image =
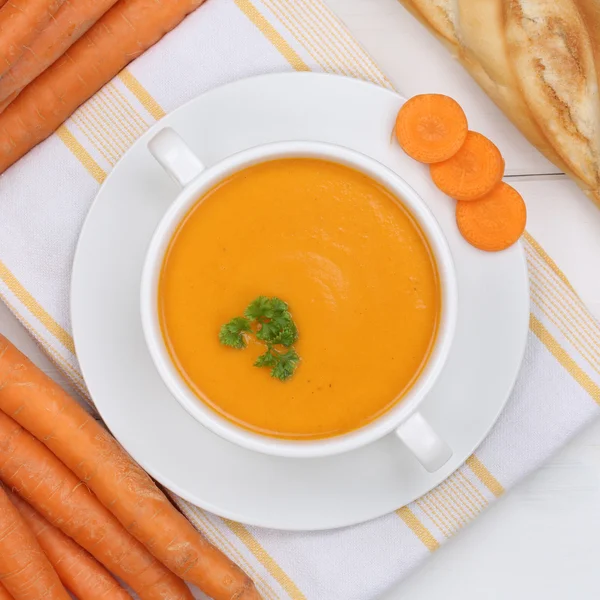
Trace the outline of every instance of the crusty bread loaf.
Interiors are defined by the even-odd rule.
[[[600,79],[600,0],[400,0],[404,6],[431,30],[452,52],[493,100],[537,148],[550,160],[574,179],[586,193],[600,205],[600,96],[598,91]]]

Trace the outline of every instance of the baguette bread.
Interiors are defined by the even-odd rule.
[[[530,141],[555,165],[573,178],[588,196],[600,206],[600,96],[598,91],[600,79],[600,0],[399,0],[403,5],[432,31],[451,51],[484,90]]]

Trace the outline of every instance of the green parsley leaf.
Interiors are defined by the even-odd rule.
[[[273,367],[277,365],[278,359],[272,352],[270,348],[263,354],[258,357],[253,366],[260,367]]]
[[[273,319],[277,317],[289,316],[287,303],[276,297],[270,298],[263,296],[259,296],[245,309],[245,316],[251,320],[255,320],[259,322],[263,322],[267,319]]]
[[[287,304],[277,298],[273,298],[266,312],[272,316],[260,322],[260,326],[256,334],[258,339],[274,345],[279,343],[289,348],[297,339],[298,335],[297,328],[287,308]]]
[[[283,325],[277,337],[276,343],[281,344],[289,348],[297,341],[298,335],[298,331],[296,325],[290,317],[290,321]]]
[[[255,335],[257,339],[265,343],[267,347],[267,351],[256,359],[254,366],[271,368],[271,376],[284,382],[291,377],[298,365],[300,359],[292,345],[298,340],[298,330],[288,309],[287,303],[277,297],[269,298],[265,296],[259,296],[244,310],[245,317],[236,317],[222,327],[219,334],[219,340],[225,345],[240,349],[246,347],[246,340],[243,333],[247,332]],[[282,353],[273,346],[284,346],[288,350]],[[250,325],[255,324],[254,331]]]
[[[261,324],[256,334],[257,338],[261,340],[271,344],[276,343],[276,339],[278,336],[281,330],[279,325],[273,321],[268,321]]]
[[[272,314],[271,318],[275,318],[279,316],[283,316],[285,315],[289,316],[288,307],[287,303],[276,297],[271,298],[271,306],[270,306]]]
[[[272,314],[271,303],[272,305],[271,299],[265,296],[259,296],[247,307],[244,314],[248,319],[260,321],[266,318],[271,318]]]
[[[289,347],[297,340],[298,335],[297,328],[289,314],[284,317],[277,317],[265,322],[261,324],[256,334],[258,339],[273,345],[280,344]]]
[[[292,348],[283,354],[279,354],[277,363],[271,371],[271,376],[280,380],[285,381],[293,375],[300,359],[295,350]]]
[[[251,330],[250,323],[248,319],[241,317],[235,317],[221,327],[219,334],[219,340],[222,344],[238,349],[246,348],[246,340],[244,339],[243,332],[250,332]]]

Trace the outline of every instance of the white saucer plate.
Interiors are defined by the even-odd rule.
[[[127,450],[157,481],[192,503],[227,518],[254,525],[287,530],[317,530],[351,525],[389,513],[429,491],[459,467],[487,435],[508,399],[523,358],[529,319],[528,279],[524,254],[520,244],[496,255],[477,251],[460,238],[454,219],[454,203],[432,185],[427,169],[408,158],[390,137],[402,97],[371,84],[336,76],[305,73],[268,75],[239,81],[210,91],[168,115],[137,141],[105,180],[84,224],[74,260],[71,295],[73,328],[78,358],[91,395],[108,427]],[[422,412],[455,452],[451,460],[439,471],[429,474],[394,436],[341,456],[316,459],[277,458],[242,449],[212,434],[192,418],[171,395],[159,377],[145,345],[140,318],[140,280],[144,256],[155,227],[179,190],[145,148],[150,137],[167,124],[179,132],[208,167],[233,153],[263,143],[286,140],[315,140],[343,145],[373,157],[397,172],[421,195],[433,211],[447,237],[457,268],[459,299],[458,323],[454,344],[444,372],[423,405]]]

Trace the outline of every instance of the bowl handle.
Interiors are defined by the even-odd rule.
[[[451,457],[453,453],[449,446],[439,436],[421,414],[417,412],[395,430],[396,434],[428,472],[434,472],[443,466]]]
[[[200,174],[205,168],[200,160],[179,135],[171,127],[165,127],[158,132],[148,143],[148,149],[153,156],[174,181],[183,188]]]

